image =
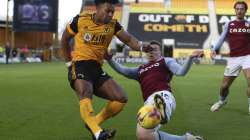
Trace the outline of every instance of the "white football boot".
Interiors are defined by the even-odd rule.
[[[249,116],[250,114],[250,106],[249,108]]]
[[[227,101],[223,101],[219,100],[219,101],[215,103],[211,106],[210,110],[213,112],[217,111],[227,103]]]
[[[165,103],[163,98],[161,98],[163,97],[157,94],[154,96],[154,100],[156,108],[158,109],[161,115],[161,124],[165,124],[169,121],[168,120],[166,112],[166,103]]]
[[[184,135],[186,140],[205,140],[200,136],[195,136],[189,133],[187,133]]]

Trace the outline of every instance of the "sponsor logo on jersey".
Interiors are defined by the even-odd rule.
[[[229,31],[231,33],[250,33],[250,29],[248,28],[230,28]]]
[[[110,28],[109,27],[105,27],[104,29],[104,33],[106,33],[110,32]]]
[[[102,34],[94,34],[91,40],[91,44],[92,43],[96,45],[103,45],[106,39],[106,35]]]
[[[107,38],[105,34],[95,34],[85,33],[83,38],[85,43],[87,44],[98,45],[104,45],[105,43],[106,38]]]
[[[157,63],[153,64],[145,68],[140,69],[139,74],[143,74],[142,73],[147,71],[150,69],[151,69],[155,67],[159,67],[160,65],[160,63]]]
[[[85,33],[83,38],[85,42],[90,42],[92,38],[92,35],[89,33]]]

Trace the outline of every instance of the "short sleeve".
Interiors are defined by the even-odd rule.
[[[117,22],[115,24],[115,30],[114,34],[116,34],[124,28],[119,24],[121,23]]]
[[[78,33],[78,23],[79,15],[76,16],[72,19],[71,24],[70,22],[67,26],[68,31],[72,34],[74,34]]]

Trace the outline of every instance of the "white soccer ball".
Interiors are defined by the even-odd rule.
[[[155,106],[151,105],[144,105],[144,106],[140,108],[137,114],[137,121],[140,126],[146,129],[152,129],[156,127],[156,126],[160,124],[161,119],[161,115],[157,108]]]

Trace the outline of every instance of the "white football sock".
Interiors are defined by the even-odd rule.
[[[248,98],[248,99],[249,109],[250,107],[250,98]]]
[[[101,131],[99,131],[96,133],[95,134],[96,139],[98,139],[99,135],[100,135]]]

